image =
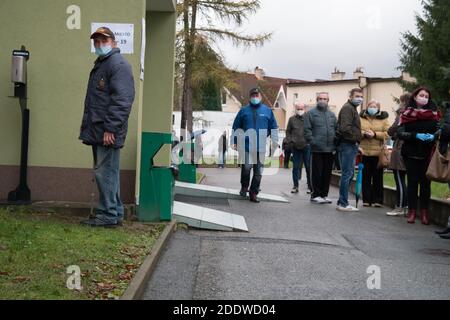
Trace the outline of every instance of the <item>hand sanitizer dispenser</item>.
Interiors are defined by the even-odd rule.
[[[11,82],[14,83],[14,97],[25,98],[26,96],[27,72],[27,62],[30,56],[29,52],[23,49],[21,50],[14,50],[12,56],[11,78]]]

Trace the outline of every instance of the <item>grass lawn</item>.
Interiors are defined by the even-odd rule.
[[[197,172],[196,175],[196,183],[198,184],[203,176],[203,174]]]
[[[23,211],[15,212],[0,208],[0,299],[32,299],[57,300],[116,299],[123,294],[134,274],[140,266],[164,228],[163,224],[151,225],[146,225],[134,223],[126,224],[122,228],[114,229],[95,229],[77,225],[80,218],[64,216],[55,214],[34,214]],[[82,290],[78,291],[69,290],[65,285],[70,274],[66,274],[68,266],[77,265],[81,270],[81,280]]]
[[[439,199],[443,199],[445,200],[450,197],[450,193],[449,189],[448,184],[433,182],[432,183],[431,187],[432,197]],[[384,178],[384,185],[390,187],[395,188],[395,182],[394,177],[392,173],[385,173]]]

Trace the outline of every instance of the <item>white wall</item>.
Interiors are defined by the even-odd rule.
[[[203,153],[205,157],[217,156],[218,152],[218,141],[224,131],[227,131],[228,140],[231,134],[233,122],[237,114],[238,113],[228,112],[201,111],[193,113],[194,123],[193,131],[204,130],[208,131],[202,136],[202,138],[204,149]],[[178,137],[180,136],[181,118],[181,112],[174,112],[175,120],[173,129]],[[234,155],[230,151],[229,149],[230,156]]]
[[[298,102],[304,103],[308,105],[316,105],[316,97],[317,93],[322,92],[328,92],[330,96],[330,109],[337,115],[343,105],[347,102],[348,98],[348,94],[350,90],[358,86],[358,82],[356,79],[355,82],[350,82],[326,84],[308,85],[302,86],[288,87],[287,92],[287,118],[288,118],[294,115],[294,94],[298,94]]]

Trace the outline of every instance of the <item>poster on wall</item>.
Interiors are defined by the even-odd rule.
[[[134,24],[107,23],[91,23],[91,34],[95,32],[98,28],[103,27],[107,27],[112,30],[115,35],[116,41],[117,41],[117,45],[120,49],[122,54],[134,54]],[[93,44],[91,40],[91,52],[95,54],[95,49]]]

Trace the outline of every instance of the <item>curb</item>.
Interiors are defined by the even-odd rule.
[[[174,231],[177,224],[176,221],[171,221],[165,228],[156,242],[152,249],[150,254],[146,258],[141,266],[131,281],[128,287],[124,293],[119,300],[140,300],[144,292],[146,286],[153,272],[162,253],[162,252],[171,236]]]

